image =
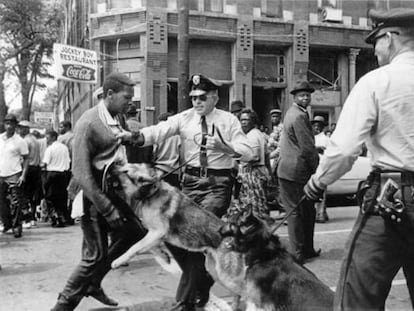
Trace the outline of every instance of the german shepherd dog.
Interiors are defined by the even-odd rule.
[[[243,254],[230,250],[226,241],[220,234],[220,230],[226,223],[212,213],[202,208],[178,189],[172,186],[156,177],[155,170],[146,164],[128,164],[122,167],[116,166],[112,170],[122,187],[124,199],[131,207],[143,225],[148,231],[146,235],[121,256],[112,262],[112,268],[117,268],[132,258],[135,254],[144,252],[156,247],[161,247],[161,251],[157,251],[158,255],[168,255],[169,253],[164,246],[163,241],[190,251],[206,252],[206,268],[216,281],[218,281],[235,294],[240,294],[243,288],[245,268]],[[163,256],[164,259],[169,259]]]
[[[247,268],[245,278],[245,298],[247,311],[260,310],[265,311],[288,310],[313,310],[317,311],[328,310],[333,310],[334,293],[309,270],[297,263],[282,245],[277,236],[272,234],[272,230],[267,223],[257,218],[247,208],[247,211],[232,215],[227,224],[221,228],[220,232],[225,237],[232,237],[231,248],[245,255],[245,263]]]

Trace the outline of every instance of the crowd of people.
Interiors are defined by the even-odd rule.
[[[21,237],[23,227],[35,224],[37,207],[42,199],[48,208],[52,226],[64,226],[73,222],[70,216],[71,201],[66,192],[69,183],[76,183],[83,191],[83,215],[80,220],[83,233],[82,258],[58,296],[54,311],[74,310],[84,297],[90,296],[107,305],[116,306],[117,301],[107,296],[100,284],[110,268],[111,262],[144,236],[146,231],[127,205],[111,187],[105,184],[105,177],[110,174],[112,165],[130,162],[152,162],[157,171],[157,175],[180,189],[202,207],[220,217],[226,217],[229,213],[247,210],[264,221],[272,221],[270,210],[274,204],[287,221],[290,253],[300,265],[320,255],[321,250],[314,248],[314,223],[329,221],[325,205],[326,187],[348,171],[366,143],[374,168],[363,187],[361,210],[347,246],[334,306],[340,310],[360,309],[383,310],[393,277],[403,267],[412,301],[414,297],[412,264],[414,257],[413,227],[414,223],[414,132],[410,122],[414,114],[413,104],[414,84],[411,78],[414,73],[414,10],[393,9],[388,12],[369,11],[375,27],[365,41],[373,44],[380,67],[361,78],[352,90],[344,105],[338,124],[332,124],[329,128],[325,119],[317,115],[310,119],[308,111],[314,89],[308,81],[298,81],[291,89],[293,104],[284,113],[277,107],[270,111],[272,127],[269,134],[259,123],[257,113],[238,100],[231,103],[229,112],[216,108],[220,82],[200,74],[192,75],[189,82],[189,96],[193,107],[180,113],[160,115],[158,124],[145,127],[134,121],[137,110],[131,103],[134,83],[125,75],[115,72],[105,78],[96,106],[85,112],[78,121],[73,135],[69,121],[61,123],[60,134],[47,130],[45,139],[40,139],[29,132],[30,124],[10,114],[5,117],[5,133],[0,135],[0,197],[3,232],[11,230],[16,238]],[[176,293],[176,304],[171,310],[193,311],[206,305],[214,281],[204,267],[204,254],[188,251],[168,245],[183,272]],[[396,176],[401,199],[389,201],[384,209],[376,198],[392,172]],[[396,203],[404,207],[403,220],[397,221],[388,214]],[[269,188],[276,193],[270,201]]]
[[[70,122],[66,121],[61,122],[59,129],[60,136],[55,130],[47,130],[44,137],[37,130],[31,131],[32,124],[25,119],[19,122],[15,114],[7,114],[4,120],[5,132],[0,135],[0,229],[2,233],[12,232],[15,238],[20,238],[24,230],[36,227],[38,219],[50,223],[52,227],[62,227],[73,224],[74,220],[70,216],[70,202],[67,198],[67,187],[71,178],[71,172],[70,167],[71,163],[70,156],[72,132]]]

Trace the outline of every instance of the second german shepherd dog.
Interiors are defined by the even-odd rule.
[[[272,229],[263,221],[257,218],[247,208],[247,211],[236,214],[229,219],[229,223],[222,227],[221,234],[226,237],[232,237],[231,248],[245,255],[245,263],[247,267],[245,279],[245,297],[247,310],[261,310],[265,311],[284,310],[313,310],[318,311],[333,310],[334,293],[309,270],[297,263],[282,245],[277,236],[272,234]]]

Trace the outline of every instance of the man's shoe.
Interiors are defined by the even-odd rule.
[[[6,233],[11,229],[13,228],[10,226],[3,226],[2,233]]]
[[[315,221],[317,223],[324,223],[327,221],[322,217],[318,217],[320,218],[316,218]]]
[[[179,301],[173,305],[169,311],[196,311],[195,306],[194,304],[182,301]]]
[[[106,305],[113,306],[117,306],[118,304],[119,303],[115,300],[111,298],[106,295],[101,287],[99,288],[90,288],[87,293],[86,296],[89,296],[94,298],[102,303]]]
[[[305,259],[310,259],[314,258],[319,257],[321,253],[321,249],[317,249],[319,250],[312,250],[314,251],[305,255]]]
[[[18,227],[13,228],[13,233],[15,238],[18,238],[22,237],[22,226],[18,226]]]

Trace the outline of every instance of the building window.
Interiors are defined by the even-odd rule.
[[[276,55],[260,54],[256,54],[254,60],[254,79],[261,81],[284,83],[286,82],[286,73],[284,55]]]
[[[325,53],[322,51],[315,51],[310,53],[309,57],[308,80],[313,84],[322,88],[327,88],[336,89],[338,85],[338,66],[337,55],[332,53]]]

